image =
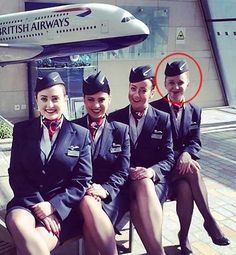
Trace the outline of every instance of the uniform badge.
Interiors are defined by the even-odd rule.
[[[197,122],[192,122],[190,126],[190,130],[193,129],[197,129],[198,127],[198,126]]]
[[[122,151],[121,145],[120,144],[112,143],[112,147],[110,148],[110,152],[113,153],[118,153]]]
[[[79,146],[70,146],[68,149],[67,154],[68,156],[75,157],[79,157],[80,153],[79,148]]]
[[[151,136],[151,138],[156,139],[162,139],[163,133],[163,132],[158,130],[154,130]]]

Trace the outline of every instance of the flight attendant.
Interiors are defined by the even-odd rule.
[[[14,193],[13,199],[8,203],[7,208],[6,224],[14,240],[18,252],[22,255],[46,255],[58,245],[74,235],[79,233],[82,228],[82,224],[77,214],[78,205],[85,193],[92,176],[91,159],[91,150],[88,131],[80,126],[70,122],[63,116],[63,112],[67,99],[64,81],[57,72],[51,72],[41,79],[37,79],[36,90],[36,100],[40,114],[38,118],[17,123],[14,127],[12,148],[9,171],[9,181]]]
[[[171,129],[169,115],[156,109],[149,105],[149,100],[152,96],[155,88],[153,80],[153,71],[151,66],[145,65],[131,69],[129,79],[129,90],[128,94],[130,105],[124,108],[110,114],[109,116],[115,120],[129,125],[131,141],[131,154],[130,171],[129,175],[131,180],[130,206],[130,210],[132,221],[149,255],[164,255],[165,253],[161,243],[162,229],[162,203],[166,200],[168,192],[168,175],[174,163],[174,158],[172,146],[172,142]]]
[[[199,159],[199,152],[201,148],[200,130],[201,116],[201,109],[196,105],[192,103],[185,103],[185,94],[190,84],[188,63],[184,60],[178,60],[170,63],[167,63],[165,71],[165,86],[168,92],[165,98],[152,102],[151,105],[157,109],[161,110],[170,114],[173,138],[175,159],[176,163],[172,171],[172,184],[176,198],[176,208],[180,223],[180,230],[178,234],[181,250],[181,255],[189,255],[193,254],[188,238],[189,227],[190,227],[192,217],[194,202],[195,202],[204,219],[204,227],[213,241],[217,245],[227,245],[231,242],[224,236],[212,214],[209,207],[206,187],[201,175],[201,169],[197,160]]]
[[[130,159],[130,145],[128,131],[128,126],[111,120],[106,114],[111,100],[109,83],[105,76],[100,71],[99,73],[90,75],[83,83],[84,104],[87,111],[87,115],[79,119],[75,120],[75,123],[83,126],[89,129],[92,146],[93,178],[90,186],[87,190],[86,195],[81,201],[80,206],[84,220],[84,234],[86,255],[92,255],[98,254],[107,255],[114,255],[118,254],[116,245],[114,228],[124,214],[125,204],[125,200],[122,194],[122,189],[127,179]]]

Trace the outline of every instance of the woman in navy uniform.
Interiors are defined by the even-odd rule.
[[[110,114],[109,116],[115,120],[129,125],[131,141],[131,155],[130,180],[131,178],[130,211],[132,220],[141,239],[149,255],[164,255],[165,253],[161,243],[162,225],[162,203],[166,200],[168,191],[168,175],[174,163],[174,158],[172,146],[171,126],[170,122],[169,115],[165,113],[155,109],[148,103],[154,92],[153,71],[151,67],[147,65],[131,69],[129,79],[129,97],[130,105],[124,108]]]
[[[180,243],[182,255],[191,255],[192,253],[191,247],[188,240],[188,234],[193,211],[193,202],[195,202],[204,219],[204,227],[216,245],[228,245],[229,241],[223,234],[210,211],[206,187],[200,173],[200,166],[197,161],[199,157],[198,153],[201,148],[200,132],[201,114],[201,109],[193,103],[185,103],[185,92],[190,83],[188,66],[186,61],[182,60],[179,60],[167,63],[165,71],[165,86],[168,92],[166,97],[151,103],[152,106],[170,114],[171,119],[174,149],[176,163],[173,169],[172,174],[173,187],[176,198],[177,204],[176,208],[180,223],[180,230],[178,235]]]
[[[77,213],[79,203],[85,193],[92,176],[91,159],[91,149],[89,139],[89,134],[87,130],[69,121],[62,115],[67,98],[64,83],[58,72],[53,72],[48,74],[43,78],[37,80],[36,89],[36,100],[41,115],[37,118],[15,124],[13,135],[13,140],[9,172],[9,181],[14,193],[13,199],[8,203],[6,220],[7,226],[13,238],[19,253],[23,255],[27,254],[36,255],[46,255],[58,245],[79,232],[81,235],[82,224]]]
[[[104,255],[113,255],[118,254],[116,245],[114,228],[123,215],[124,202],[121,191],[128,177],[128,173],[130,154],[130,147],[128,131],[128,126],[111,120],[107,117],[106,113],[111,100],[109,84],[105,76],[100,72],[88,77],[83,83],[84,104],[88,114],[80,119],[75,120],[75,123],[83,126],[89,129],[92,146],[93,176],[91,185],[87,190],[86,195],[81,202],[81,209],[84,219],[84,233],[86,254],[92,255],[100,253]]]

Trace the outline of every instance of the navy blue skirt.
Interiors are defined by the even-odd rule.
[[[82,217],[76,210],[72,209],[70,213],[66,219],[62,221],[61,222],[61,230],[59,234],[57,235],[56,235],[58,239],[60,244],[62,244],[66,241],[77,236],[82,236],[83,228],[83,221]],[[29,212],[34,216],[37,223],[38,224],[44,225],[44,223],[35,217],[34,214],[31,209],[23,206],[13,206],[7,210],[7,214],[11,211],[15,209],[23,209]]]

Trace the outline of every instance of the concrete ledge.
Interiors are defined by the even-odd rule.
[[[5,139],[0,139],[0,151],[9,151],[11,150],[12,142],[12,138],[7,138]]]

